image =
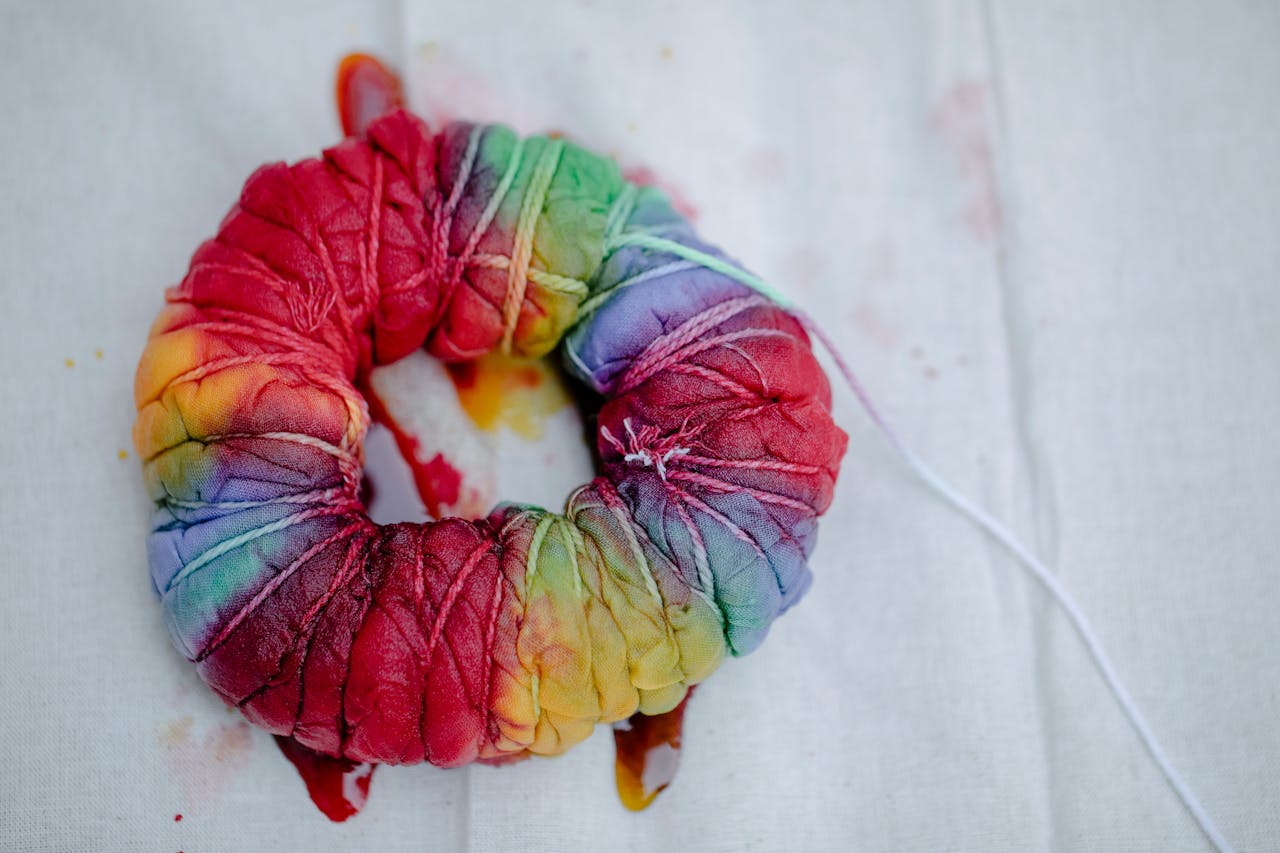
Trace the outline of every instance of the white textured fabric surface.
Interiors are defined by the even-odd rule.
[[[1239,850],[1280,850],[1280,440],[1280,286],[1280,10],[1273,3],[817,3],[804,15],[784,4],[448,3],[6,4],[0,12],[0,289],[0,391],[10,423],[0,450],[0,716],[0,848],[7,850],[966,850],[1202,851],[1206,844],[1137,741],[1061,616],[1000,550],[916,485],[842,391],[837,413],[852,439],[835,505],[822,527],[815,589],[752,657],[728,663],[691,702],[678,781],[645,814],[624,813],[613,792],[611,739],[605,730],[563,758],[498,769],[381,768],[366,811],[342,826],[322,818],[269,738],[236,722],[169,647],[145,572],[146,501],[130,445],[132,371],[160,299],[261,161],[304,157],[337,139],[330,75],[344,51],[370,47],[406,68],[415,105],[431,114],[504,120],[526,130],[555,129],[657,175],[697,207],[702,231],[813,310],[907,439],[944,474],[1019,531],[1074,589],[1177,765]]]

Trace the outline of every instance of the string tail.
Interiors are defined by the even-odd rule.
[[[917,477],[939,496],[1007,549],[1033,577],[1039,581],[1062,610],[1085,646],[1103,679],[1165,778],[1195,820],[1206,837],[1220,853],[1234,853],[1234,849],[1215,824],[1196,795],[1172,762],[1118,672],[1085,614],[1073,596],[1052,571],[1036,556],[1001,522],[959,492],[921,459],[900,437],[884,418],[832,341],[812,319],[791,305],[790,310],[812,335],[818,339],[831,356],[849,388],[883,437]]]
[[[932,469],[905,443],[883,417],[856,376],[830,338],[812,319],[771,285],[743,269],[714,256],[680,243],[651,235],[633,234],[620,237],[610,249],[627,243],[669,253],[718,272],[764,295],[789,311],[819,341],[832,357],[848,386],[878,430],[913,473],[938,495],[1007,549],[1040,582],[1063,611],[1090,654],[1097,669],[1162,773],[1213,846],[1221,853],[1234,853],[1234,849],[1216,826],[1195,794],[1172,763],[1117,671],[1083,611],[1052,571],[1012,534],[1005,525],[959,492]]]

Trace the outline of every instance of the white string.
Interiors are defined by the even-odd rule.
[[[771,298],[795,316],[827,349],[862,407],[891,446],[909,467],[926,485],[1009,550],[1044,587],[1063,611],[1085,645],[1104,680],[1161,771],[1208,839],[1220,853],[1234,853],[1234,849],[1220,832],[1180,773],[1173,765],[1118,673],[1087,618],[1071,594],[1050,570],[999,521],[960,493],[936,473],[904,443],[881,415],[851,369],[832,342],[816,323],[765,281],[724,260],[671,240],[636,234],[624,234],[615,238],[609,251],[625,244],[635,244],[651,250],[673,254],[721,273]]]
[[[907,446],[883,418],[854,374],[832,342],[811,318],[792,307],[790,311],[822,342],[865,411],[880,432],[912,471],[931,489],[990,535],[1012,553],[1048,591],[1065,614],[1089,652],[1106,683],[1161,771],[1209,840],[1220,853],[1234,853],[1234,849],[1221,833],[1195,794],[1171,761],[1118,673],[1084,613],[1072,595],[1051,571],[999,521],[960,493],[936,473]]]

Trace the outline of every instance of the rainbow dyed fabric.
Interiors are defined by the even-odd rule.
[[[135,442],[156,509],[149,547],[151,574],[173,640],[214,690],[256,723],[323,753],[367,761],[446,765],[562,751],[587,736],[596,723],[669,710],[728,654],[748,653],[807,588],[817,517],[828,507],[846,439],[830,418],[830,390],[800,323],[736,274],[737,265],[699,239],[659,191],[626,183],[613,162],[558,139],[518,137],[505,127],[457,123],[434,135],[414,116],[398,110],[314,160],[266,166],[252,176],[214,239],[202,244],[155,324],[137,373]],[[484,519],[376,526],[358,500],[368,408],[358,388],[371,365],[393,361],[422,345],[441,359],[468,360],[495,349],[533,357],[561,348],[568,371],[602,397],[597,426],[600,476],[569,495],[562,513],[507,503]]]

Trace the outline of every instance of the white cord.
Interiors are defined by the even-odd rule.
[[[1052,572],[999,521],[960,493],[936,473],[905,444],[880,414],[857,378],[826,334],[807,316],[790,307],[792,311],[808,330],[817,337],[828,351],[861,405],[881,433],[913,472],[930,488],[1011,552],[1047,590],[1065,614],[1092,657],[1106,683],[1161,771],[1209,840],[1220,853],[1234,853],[1234,849],[1221,833],[1183,777],[1174,766],[1118,673],[1084,613],[1072,595]]]
[[[881,433],[913,472],[934,491],[1009,550],[1048,591],[1063,611],[1085,645],[1109,688],[1161,771],[1214,847],[1221,853],[1234,853],[1234,849],[1214,824],[1197,797],[1171,762],[1115,668],[1089,622],[1074,598],[1051,571],[1000,522],[960,493],[937,474],[906,445],[880,414],[858,379],[829,338],[816,323],[765,281],[722,259],[671,240],[648,235],[629,234],[618,237],[615,246],[633,244],[657,251],[671,253],[721,273],[772,298],[797,318],[827,349],[863,408]]]

